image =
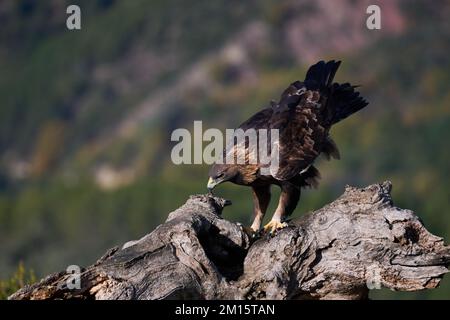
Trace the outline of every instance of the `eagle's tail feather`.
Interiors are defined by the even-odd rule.
[[[369,103],[360,96],[359,92],[354,89],[358,86],[353,86],[348,83],[343,84],[333,83],[334,77],[340,65],[340,61],[331,60],[327,62],[321,61],[311,66],[307,72],[304,83],[309,90],[323,90],[331,95],[324,109],[325,115],[325,119],[332,125],[347,117],[363,108]]]
[[[326,87],[330,87],[333,81],[335,75],[340,65],[340,61],[331,60],[325,63],[324,61],[320,61],[309,68],[306,75],[304,82],[309,89],[317,89]]]
[[[331,120],[331,124],[334,124],[344,119],[368,105],[368,102],[362,97],[361,97],[359,92],[354,89],[358,86],[353,86],[348,83],[340,84],[334,82],[333,86],[331,102],[332,113]]]

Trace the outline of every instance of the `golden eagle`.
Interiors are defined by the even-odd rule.
[[[329,135],[330,128],[336,123],[365,107],[368,103],[364,100],[351,84],[347,83],[341,84],[332,82],[341,61],[332,60],[328,62],[321,61],[310,67],[303,82],[295,81],[283,92],[278,103],[272,101],[271,106],[257,113],[238,127],[243,130],[252,129],[278,129],[279,138],[278,143],[279,152],[278,169],[276,173],[262,173],[263,165],[259,163],[229,164],[220,164],[216,162],[211,168],[209,174],[210,178],[207,186],[210,191],[220,183],[229,181],[239,185],[251,186],[253,192],[254,210],[255,218],[250,228],[252,232],[258,232],[270,200],[270,186],[274,184],[279,186],[281,190],[278,206],[270,222],[264,227],[265,231],[273,232],[277,229],[286,226],[285,220],[295,209],[299,200],[302,187],[316,187],[320,176],[318,170],[312,165],[315,159],[322,153],[330,160],[330,156],[339,160],[340,156],[335,143]]]

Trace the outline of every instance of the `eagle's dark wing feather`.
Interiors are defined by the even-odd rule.
[[[319,154],[321,150],[319,146],[327,135],[327,130],[321,124],[321,120],[320,110],[327,99],[318,91],[308,90],[305,86],[300,83],[294,83],[289,87],[295,87],[297,91],[292,91],[286,95],[287,89],[283,94],[278,107],[274,109],[273,115],[270,120],[270,129],[279,129],[279,169],[271,172],[274,177],[279,180],[288,180],[299,174],[308,168]]]
[[[224,151],[224,158],[228,158],[231,154],[233,158],[236,162],[239,156],[244,157],[245,165],[241,165],[237,164],[242,175],[242,176],[246,177],[244,180],[252,179],[254,174],[256,174],[262,165],[259,161],[258,152],[254,153],[252,152],[256,150],[249,147],[249,139],[244,141],[237,141],[233,140],[230,145],[230,141],[227,141],[227,145]],[[259,135],[259,129],[267,129],[273,112],[272,106],[259,111],[239,126],[238,129],[242,129],[244,132],[251,129],[256,130],[256,134]]]
[[[327,160],[330,160],[332,158],[336,159],[340,159],[340,153],[335,142],[334,141],[330,136],[327,136],[325,140],[322,144],[322,152],[325,156]]]
[[[253,129],[257,130],[262,129],[267,129],[271,116],[272,118],[273,111],[272,107],[268,107],[258,112],[251,117],[239,126],[240,129],[244,130]]]

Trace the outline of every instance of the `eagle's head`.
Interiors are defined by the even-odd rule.
[[[211,191],[218,185],[224,182],[229,181],[233,181],[237,176],[239,172],[238,171],[236,166],[224,164],[214,164],[211,168],[209,172],[209,178],[207,186],[208,190]]]

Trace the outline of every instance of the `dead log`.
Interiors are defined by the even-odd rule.
[[[345,193],[335,201],[316,211],[290,221],[288,227],[279,231],[275,236],[265,235],[256,240],[249,238],[240,225],[223,219],[220,214],[229,201],[207,195],[191,196],[183,206],[168,215],[166,222],[139,240],[126,243],[123,247],[110,249],[96,264],[83,269],[80,275],[80,287],[75,289],[69,285],[75,276],[64,272],[51,275],[36,284],[24,287],[12,295],[9,299],[366,299],[370,289],[385,287],[395,290],[412,291],[435,288],[448,270],[450,259],[450,248],[444,245],[443,239],[428,232],[418,217],[411,211],[395,207],[391,198],[391,182],[386,182],[360,189],[346,186]]]

